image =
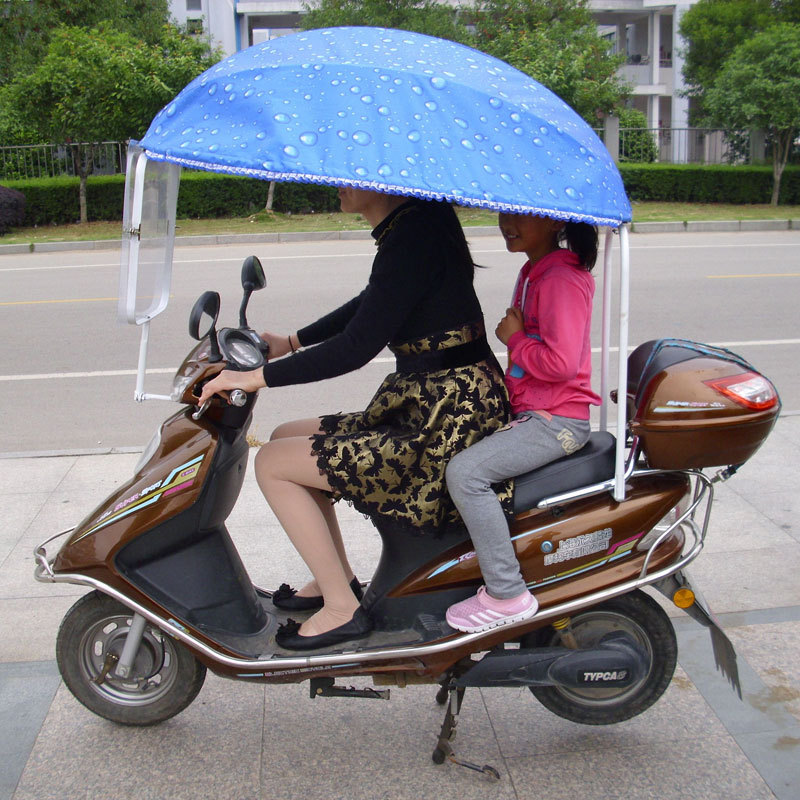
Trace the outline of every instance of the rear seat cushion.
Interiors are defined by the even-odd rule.
[[[534,507],[544,498],[611,479],[614,475],[616,442],[615,438],[610,432],[596,432],[591,434],[587,444],[577,452],[517,477],[514,482],[513,513],[519,513]]]

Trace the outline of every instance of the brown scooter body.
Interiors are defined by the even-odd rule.
[[[243,395],[196,409],[199,386],[243,352],[250,359],[261,357],[258,340],[245,324],[244,303],[239,329],[210,330],[177,372],[175,397],[185,405],[164,423],[131,478],[71,531],[57,555],[48,557],[45,543],[36,550],[38,580],[77,583],[95,589],[68,612],[59,635],[58,658],[67,686],[92,711],[122,723],[152,724],[181,711],[199,691],[205,666],[226,677],[273,682],[311,681],[312,695],[384,696],[380,689],[347,689],[333,683],[338,676],[370,676],[374,684],[438,683],[451,695],[450,718],[456,713],[466,685],[527,686],[556,714],[595,724],[628,718],[654,703],[669,683],[675,663],[674,632],[664,612],[640,589],[649,585],[680,601],[690,614],[713,630],[724,672],[736,684],[735,653],[693,591],[684,568],[702,550],[714,482],[700,468],[724,465],[726,478],[763,443],[781,408],[773,386],[738,357],[700,344],[669,340],[646,343],[631,356],[627,410],[631,435],[624,501],[614,500],[614,437],[596,432],[582,451],[517,479],[511,534],[524,577],[540,603],[538,614],[526,621],[471,635],[451,630],[443,617],[448,606],[474,592],[482,581],[477,560],[464,527],[455,527],[433,537],[377,520],[383,554],[362,601],[376,624],[371,637],[324,651],[296,653],[276,646],[273,633],[286,616],[271,604],[271,594],[253,585],[224,525],[244,481],[249,449],[246,437],[256,397]],[[204,295],[191,318],[199,320],[204,309],[216,320],[215,304]],[[173,684],[183,680],[188,686],[172,701]],[[444,729],[437,753],[448,751]]]

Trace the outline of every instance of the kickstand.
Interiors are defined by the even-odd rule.
[[[496,768],[489,765],[479,765],[456,757],[450,742],[454,738],[457,721],[466,688],[451,686],[447,687],[443,684],[437,695],[437,702],[447,689],[449,700],[439,736],[437,746],[432,755],[432,760],[437,764],[443,764],[446,758],[453,763],[478,772],[493,780],[500,780],[500,775]]]

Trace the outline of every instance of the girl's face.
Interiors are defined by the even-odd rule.
[[[558,248],[558,233],[565,223],[546,217],[527,215],[515,215],[500,212],[498,219],[498,224],[505,241],[508,252],[525,253],[531,261],[537,260]]]

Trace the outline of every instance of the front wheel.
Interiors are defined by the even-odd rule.
[[[626,687],[578,688],[559,686],[531,686],[531,691],[544,706],[557,715],[577,723],[592,725],[612,724],[626,720],[640,714],[656,702],[670,684],[677,660],[677,644],[672,623],[661,607],[651,597],[638,590],[631,592],[575,614],[571,618],[571,629],[579,648],[590,648],[596,646],[604,635],[614,631],[621,631],[631,636],[646,655],[647,671],[636,683]],[[561,646],[561,634],[553,628],[549,627],[534,632],[522,640],[522,647]]]
[[[100,716],[120,724],[144,726],[157,724],[179,713],[191,703],[203,685],[206,669],[190,652],[155,627],[147,624],[129,677],[121,678],[115,674],[109,654],[116,657],[121,654],[133,617],[131,610],[104,594],[94,591],[84,596],[72,606],[63,620],[58,633],[56,653],[58,666],[64,682],[75,697],[86,707]]]

